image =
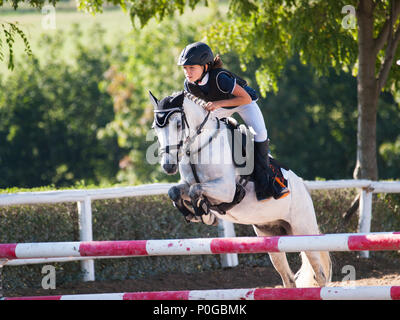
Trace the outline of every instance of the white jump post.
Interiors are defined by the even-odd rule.
[[[362,188],[360,199],[359,215],[358,228],[358,232],[361,233],[370,233],[371,228],[372,208],[372,193],[373,189],[370,187],[365,187],[367,188]],[[360,253],[360,257],[365,258],[369,258],[369,251],[361,251]]]
[[[92,217],[91,200],[88,196],[82,201],[77,201],[78,209],[79,221],[80,241],[93,241],[92,224]],[[81,263],[81,269],[83,273],[83,281],[87,282],[88,281],[95,281],[94,260],[82,260]]]
[[[221,237],[228,237],[228,238],[232,237],[236,237],[234,226],[235,225],[231,222],[220,219],[218,219],[218,236]],[[230,267],[235,267],[239,264],[238,260],[238,256],[237,253],[233,253],[229,254],[221,254],[221,264],[223,268]]]

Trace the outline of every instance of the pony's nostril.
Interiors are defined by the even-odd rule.
[[[176,168],[176,165],[174,164],[165,164],[164,163],[163,168],[167,173],[170,173],[175,172]]]

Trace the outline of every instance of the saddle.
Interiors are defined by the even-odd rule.
[[[229,141],[232,154],[232,161],[237,168],[245,168],[249,161],[254,161],[254,152],[253,143],[254,135],[251,130],[244,125],[239,123],[232,117],[220,118],[220,120],[225,123],[227,127],[231,132]],[[269,159],[271,174],[278,183],[287,187],[287,180],[283,176],[281,169],[289,170],[289,168],[279,162],[271,156],[269,154]],[[253,169],[251,172],[240,174],[242,179],[249,179],[249,181],[254,181]]]
[[[251,153],[252,155],[254,151],[251,149],[254,136],[250,129],[243,124],[239,124],[234,118],[230,117],[225,117],[220,119],[220,121],[224,122],[230,132],[230,137],[229,141],[230,147],[232,154],[232,160],[234,164],[237,168],[244,168],[247,164],[247,156]]]

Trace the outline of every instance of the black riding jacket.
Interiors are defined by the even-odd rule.
[[[253,100],[257,100],[258,98],[257,94],[254,89],[248,86],[246,81],[229,71],[220,67],[215,69],[211,69],[208,73],[209,77],[208,82],[204,85],[199,85],[195,83],[190,82],[185,78],[184,86],[185,90],[202,99],[208,102],[211,101],[216,101],[235,98],[235,96],[228,92],[223,91],[218,83],[218,78],[221,74],[225,74],[233,79],[239,85],[245,89]],[[222,107],[228,109],[238,107],[236,106],[230,106],[228,107]]]

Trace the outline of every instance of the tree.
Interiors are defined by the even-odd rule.
[[[312,65],[320,74],[326,74],[330,65],[337,70],[351,70],[357,75],[358,117],[357,142],[357,155],[354,178],[378,179],[376,137],[376,120],[378,99],[382,90],[395,92],[399,86],[400,72],[399,68],[392,68],[395,57],[399,57],[398,46],[400,39],[400,26],[399,22],[400,0],[382,1],[363,0],[355,1],[341,1],[279,0],[273,1],[267,0],[261,1],[231,0],[229,10],[230,20],[220,21],[211,25],[208,32],[208,41],[222,53],[233,49],[239,53],[244,66],[255,58],[261,61],[261,67],[257,72],[257,80],[263,92],[276,89],[277,79],[286,63],[287,59],[298,53],[302,62]],[[147,18],[164,12],[163,1],[150,1],[150,5],[143,11],[135,11]]]
[[[277,90],[277,80],[288,59],[298,53],[303,63],[312,65],[320,74],[327,74],[329,67],[334,67],[337,71],[342,70],[352,71],[357,77],[357,102],[358,114],[357,137],[357,154],[354,177],[377,180],[378,176],[377,161],[376,132],[377,107],[380,94],[383,90],[395,93],[400,83],[400,69],[392,67],[394,62],[399,56],[398,44],[400,40],[400,0],[351,0],[325,1],[303,0],[229,0],[228,21],[219,20],[209,26],[207,37],[211,45],[221,53],[234,50],[240,54],[243,67],[255,59],[261,62],[261,66],[258,70],[256,76],[263,94],[271,90]],[[136,1],[124,1],[120,0],[104,1],[100,0],[94,2],[78,1],[78,8],[93,12],[101,12],[103,3],[119,4],[125,10],[129,10],[133,23],[137,18],[142,26],[153,17],[161,18],[174,14],[176,10],[183,14],[187,1],[179,0],[168,1],[160,0]],[[199,4],[200,0],[189,0],[188,4],[192,9]],[[29,2],[40,7],[43,0],[35,0]],[[17,9],[20,0],[13,0],[13,4]]]
[[[210,41],[220,48],[240,51],[244,65],[256,57],[262,61],[262,66],[256,74],[262,90],[276,89],[276,80],[288,58],[298,52],[302,62],[310,64],[321,74],[326,74],[328,67],[332,66],[337,70],[351,70],[357,75],[358,117],[357,142],[357,158],[354,173],[355,178],[377,179],[376,120],[378,98],[383,88],[394,92],[398,88],[399,70],[392,67],[397,51],[400,34],[398,19],[400,11],[400,1],[375,1],[370,0],[350,1],[261,1],[256,3],[244,1],[231,1],[231,19],[227,22],[221,22],[212,26],[209,36]],[[348,7],[349,2],[353,5]]]
[[[231,50],[237,51],[241,57],[241,61],[244,66],[255,58],[261,61],[261,67],[257,72],[257,80],[264,93],[272,89],[276,90],[277,79],[288,59],[298,53],[302,62],[312,65],[320,74],[326,74],[330,65],[337,70],[352,70],[357,76],[357,102],[358,114],[357,137],[357,154],[354,178],[378,179],[376,136],[376,123],[378,99],[382,90],[395,92],[399,86],[400,72],[399,68],[392,68],[395,57],[399,57],[398,44],[400,40],[400,0],[319,1],[305,0],[266,0],[262,1],[238,0],[229,0],[229,21],[218,21],[210,26],[207,34],[209,42],[222,53]],[[130,11],[132,17],[138,16],[142,25],[154,16],[161,18],[177,9],[182,13],[184,9],[184,1],[152,1],[133,2]],[[193,0],[188,2],[192,8],[200,2]]]

